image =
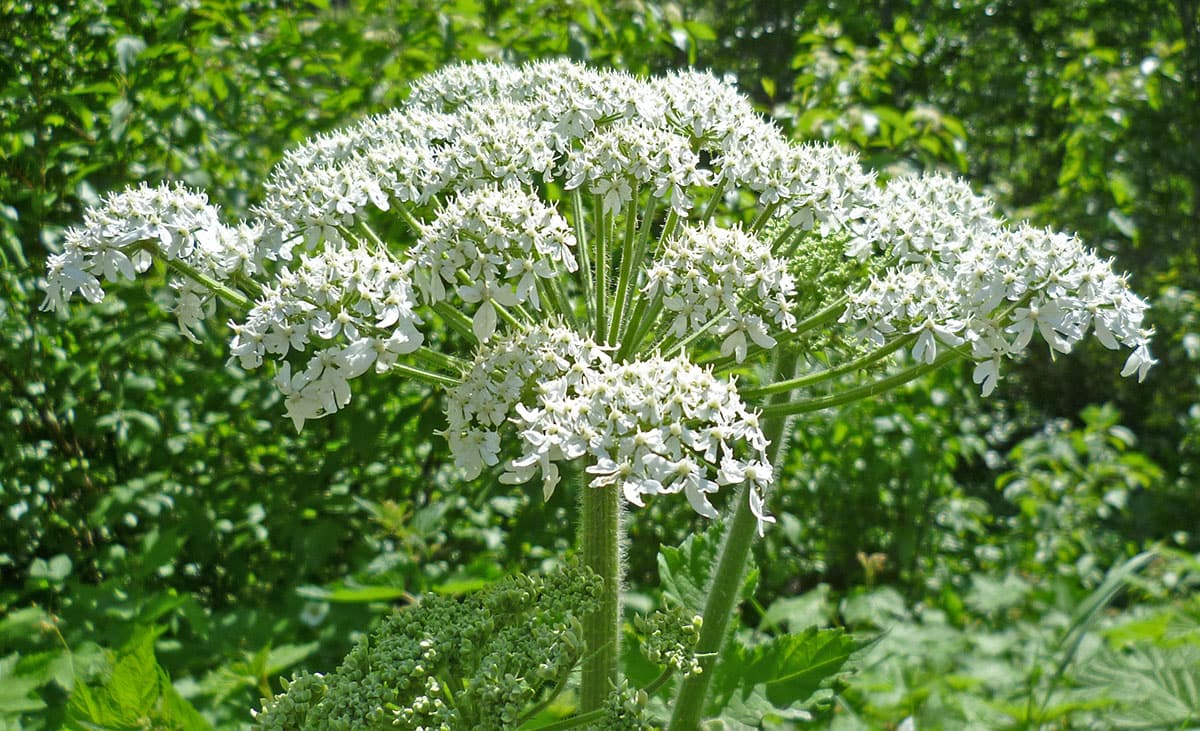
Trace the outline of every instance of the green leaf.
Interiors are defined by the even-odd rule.
[[[162,530],[155,526],[144,538],[140,556],[140,574],[147,577],[157,571],[160,567],[173,564],[188,539],[187,536],[174,529]]]
[[[705,23],[697,21],[689,21],[684,24],[686,28],[693,38],[700,41],[713,41],[717,40],[717,35],[715,31],[712,27]]]
[[[116,656],[111,671],[100,685],[91,685],[76,681],[68,707],[68,727],[88,729],[147,728],[180,729],[187,731],[209,729],[209,724],[172,686],[166,673],[157,663],[154,648],[159,629],[142,627],[133,638]]]
[[[800,635],[789,635],[778,638],[764,648],[756,648],[758,657],[754,668],[748,675],[748,682],[760,681],[766,685],[768,698],[777,706],[782,707],[806,701],[830,679],[836,676],[860,644],[841,629],[826,629],[820,630],[813,628]]]
[[[1106,728],[1181,728],[1200,724],[1200,646],[1188,645],[1170,648],[1163,648],[1148,644],[1136,644],[1120,652],[1105,648],[1081,665],[1077,673],[1077,681],[1094,689],[1101,689],[1118,704],[1118,710],[1105,713]]]
[[[833,617],[833,607],[829,599],[830,589],[829,584],[822,584],[800,596],[779,598],[769,606],[763,621],[768,626],[782,625],[793,633],[814,627],[827,626]]]
[[[304,644],[287,644],[271,648],[267,656],[265,666],[265,676],[273,677],[310,656],[318,649],[321,643],[313,642]]]
[[[703,612],[710,575],[715,568],[724,527],[723,522],[716,522],[703,532],[690,534],[678,548],[666,546],[661,549],[658,558],[660,578],[664,595],[669,601],[699,614]],[[751,596],[757,581],[758,572],[753,568],[744,579],[741,595],[745,599]]]
[[[812,628],[802,633],[785,635],[751,647],[737,641],[730,647],[718,668],[710,701],[710,713],[718,714],[740,706],[761,711],[760,703],[750,702],[756,695],[766,699],[773,710],[780,712],[803,708],[818,692],[840,674],[853,653],[860,649],[863,644],[839,628],[831,629]]]
[[[66,554],[58,554],[48,560],[37,558],[32,561],[29,570],[29,577],[46,579],[53,583],[62,583],[71,573],[73,566],[71,559]]]
[[[159,670],[154,654],[154,644],[156,633],[149,631],[142,631],[118,656],[111,676],[105,688],[122,712],[127,712],[139,716],[147,715],[153,707],[160,695],[160,681]]]
[[[881,587],[877,589],[861,591],[843,600],[841,604],[841,614],[846,624],[851,627],[864,626],[872,626],[883,629],[898,621],[907,619],[909,615],[903,598],[897,590],[891,587]]]
[[[7,714],[19,714],[24,712],[40,710],[45,707],[45,703],[35,692],[42,683],[39,678],[22,676],[16,673],[16,666],[21,658],[18,653],[14,653],[0,660],[0,718]]]
[[[162,704],[163,716],[185,731],[206,731],[212,728],[208,721],[200,714],[194,706],[168,683],[164,673],[163,684],[163,699]]]
[[[53,622],[51,616],[39,607],[26,607],[11,612],[0,621],[0,642],[8,642],[14,639],[26,640],[40,636],[42,626],[52,626]]]

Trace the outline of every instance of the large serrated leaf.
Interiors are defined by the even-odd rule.
[[[1193,645],[1164,648],[1148,644],[1134,644],[1122,651],[1105,648],[1090,658],[1076,673],[1076,682],[1101,690],[1118,705],[1117,710],[1106,713],[1105,723],[1113,729],[1176,729],[1200,724],[1200,647]]]
[[[805,702],[827,682],[840,672],[852,654],[860,647],[860,643],[840,629],[817,629],[813,628],[800,635],[793,634],[777,638],[763,655],[760,665],[750,679],[761,679],[766,685],[768,698],[779,707]]]
[[[819,691],[841,673],[852,655],[862,647],[862,643],[838,628],[828,629],[811,628],[805,632],[780,636],[753,646],[743,644],[740,637],[724,652],[714,680],[709,711],[713,715],[735,712],[737,708],[752,708],[759,712],[765,710],[762,701],[767,701],[772,711],[781,714],[791,714],[802,709]]]
[[[132,714],[136,717],[148,715],[160,696],[160,673],[154,653],[155,632],[143,632],[118,657],[110,679],[105,688],[122,712]]]

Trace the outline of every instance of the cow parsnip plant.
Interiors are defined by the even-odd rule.
[[[1130,349],[1123,374],[1143,377],[1154,362],[1143,320],[1147,306],[1110,267],[1073,236],[1005,222],[962,181],[935,175],[903,177],[881,187],[852,154],[831,146],[792,144],[727,81],[691,70],[648,80],[556,61],[513,67],[485,63],[452,67],[419,80],[405,106],[289,150],[267,181],[264,202],[247,222],[226,222],[202,193],[176,186],[140,187],[110,196],[66,236],[64,249],[49,260],[45,307],[60,310],[75,293],[98,303],[105,283],[133,278],[160,263],[169,270],[175,314],[184,333],[200,333],[211,319],[230,317],[232,362],[272,373],[296,428],[346,406],[354,379],[371,372],[415,379],[446,391],[447,440],[465,479],[491,469],[506,484],[539,480],[548,500],[565,474],[582,480],[579,534],[582,563],[600,578],[581,626],[579,725],[600,719],[630,697],[618,674],[623,506],[682,495],[700,516],[718,518],[712,496],[729,490],[732,513],[710,584],[692,666],[682,662],[670,729],[696,728],[754,540],[774,522],[769,505],[789,417],[873,396],[955,361],[968,360],[985,395],[997,386],[1003,361],[1020,355],[1036,336],[1062,354],[1090,333],[1107,347]],[[423,728],[415,699],[392,690],[352,696],[374,720]],[[439,702],[454,704],[456,679],[438,678]]]

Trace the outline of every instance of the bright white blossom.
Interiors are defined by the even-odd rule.
[[[918,362],[931,363],[949,349],[959,349],[977,362],[974,377],[986,396],[997,386],[1000,359],[1019,356],[1037,333],[1054,352],[1067,353],[1092,330],[1106,348],[1128,347],[1133,351],[1122,374],[1143,377],[1154,361],[1149,352],[1149,332],[1142,323],[1149,304],[1130,292],[1126,282],[1075,237],[1022,225],[1010,228],[994,216],[990,202],[972,193],[966,184],[939,175],[895,179],[880,193],[878,205],[848,246],[848,253],[864,259],[877,251],[892,264],[860,288],[851,290],[843,321],[856,323],[863,338],[880,346],[896,337],[913,337],[912,355]]]
[[[689,189],[709,184],[711,173],[700,167],[700,157],[688,138],[659,126],[650,126],[638,121],[624,120],[598,130],[586,139],[580,149],[570,152],[562,173],[568,189],[582,187],[602,200],[602,210],[607,214],[617,213],[632,201],[635,189],[649,187],[654,197],[662,199],[679,214],[686,215],[692,204]]]
[[[83,227],[69,229],[65,235],[63,251],[49,256],[45,286],[46,298],[41,309],[58,310],[77,291],[89,302],[98,303],[104,296],[100,278],[113,283],[122,279],[130,280],[150,267],[151,253],[140,245],[145,244],[167,260],[189,260],[195,255],[202,257],[205,252],[196,250],[197,232],[216,229],[221,226],[216,209],[208,204],[207,196],[178,187],[150,187],[144,184],[107,197],[99,207],[89,209],[85,214]]]
[[[363,248],[349,249],[326,248],[316,255],[301,255],[297,268],[283,267],[272,286],[265,287],[242,323],[229,323],[235,334],[230,347],[231,354],[246,370],[259,367],[267,353],[282,361],[276,382],[285,396],[287,410],[298,430],[306,420],[330,414],[349,403],[350,395],[348,381],[372,369],[381,373],[395,365],[399,357],[416,351],[422,341],[414,299],[406,268]],[[305,352],[314,351],[303,370],[294,371],[285,358],[292,352]]]
[[[641,507],[646,496],[683,493],[694,511],[709,519],[718,515],[708,498],[723,485],[747,482],[760,533],[764,524],[775,520],[765,512],[765,493],[771,483],[771,470],[765,460],[766,442],[755,414],[742,403],[733,384],[680,357],[667,360],[657,356],[624,364],[598,357],[593,366],[571,369],[555,378],[536,382],[533,404],[518,403],[516,423],[525,453],[510,463],[501,481],[523,484],[541,471],[545,498],[551,497],[559,480],[558,462],[587,458],[590,488],[620,489],[628,502]]]
[[[532,395],[535,384],[562,377],[573,381],[597,364],[612,363],[609,355],[592,341],[563,326],[543,324],[517,336],[493,340],[479,350],[469,369],[463,374],[461,384],[451,389],[447,395],[447,413],[448,427],[445,434],[456,462],[470,480],[476,478],[485,466],[495,466],[499,461],[501,431],[515,413],[516,406]]]
[[[859,334],[867,357],[906,348],[917,364],[936,365],[955,357],[970,359],[984,394],[996,388],[1002,359],[1019,356],[1037,337],[1061,354],[1092,333],[1105,347],[1131,350],[1122,374],[1144,377],[1153,364],[1143,302],[1121,277],[1073,236],[1003,222],[965,183],[938,175],[900,177],[880,186],[853,154],[833,146],[792,143],[726,79],[690,70],[650,79],[557,60],[514,66],[480,63],[452,66],[417,81],[404,107],[313,138],[282,155],[249,222],[226,224],[204,195],[178,186],[142,186],[108,197],[66,236],[47,264],[45,309],[61,309],[74,294],[99,302],[105,283],[135,278],[157,257],[170,267],[171,311],[191,338],[225,301],[240,312],[230,320],[232,361],[250,370],[270,361],[295,426],[340,410],[351,400],[353,379],[368,372],[396,371],[447,389],[447,441],[466,478],[494,468],[507,483],[541,478],[546,497],[555,490],[561,461],[581,459],[591,488],[618,490],[635,506],[655,495],[681,493],[701,516],[714,517],[713,493],[741,482],[762,531],[773,474],[758,416],[805,406],[744,400],[734,373],[774,349],[822,342],[816,326]],[[872,272],[846,288],[844,301],[813,303],[826,284],[796,280],[813,240],[845,249],[847,268]],[[517,459],[503,459],[506,437],[520,444]],[[453,337],[427,332],[432,323],[450,326]]]
[[[490,338],[497,325],[496,305],[511,306],[529,302],[536,311],[541,309],[537,280],[553,278],[559,271],[574,272],[578,267],[572,251],[576,240],[567,221],[539,199],[519,186],[487,187],[458,196],[447,202],[433,222],[423,228],[420,238],[411,253],[418,285],[427,302],[435,303],[447,299],[447,284],[462,301],[476,306],[474,333],[481,342]]]
[[[661,296],[663,305],[672,315],[668,333],[680,339],[711,325],[721,337],[722,355],[735,354],[738,363],[745,359],[749,340],[763,348],[774,348],[775,342],[769,331],[791,331],[797,321],[792,313],[795,282],[783,263],[774,257],[767,245],[737,227],[723,228],[709,225],[701,228],[685,227],[664,243],[656,262],[647,272],[646,290],[649,296]]]

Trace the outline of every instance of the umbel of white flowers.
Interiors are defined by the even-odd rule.
[[[767,412],[786,415],[830,404],[893,354],[908,352],[917,367],[968,358],[985,395],[995,389],[1003,360],[1019,355],[1037,334],[1056,352],[1065,352],[1091,332],[1107,347],[1131,349],[1123,374],[1144,377],[1152,363],[1143,317],[1147,306],[1110,267],[1072,236],[1004,222],[965,183],[938,175],[903,177],[879,186],[851,154],[832,146],[791,143],[724,79],[689,70],[649,80],[555,60],[520,66],[474,64],[451,67],[419,80],[403,108],[312,139],[283,156],[249,222],[226,223],[204,194],[173,185],[136,187],[108,197],[69,232],[47,266],[45,308],[61,309],[76,292],[92,303],[103,299],[102,282],[132,279],[158,259],[169,267],[175,314],[185,334],[201,333],[222,299],[232,310],[231,360],[250,370],[270,363],[294,425],[333,413],[350,402],[352,380],[370,371],[395,373],[447,389],[447,440],[468,478],[494,465],[505,482],[522,483],[540,475],[548,498],[559,480],[558,463],[584,458],[591,487],[617,490],[634,506],[655,495],[683,493],[699,515],[715,516],[709,496],[725,485],[744,482],[760,529],[771,520],[764,506],[772,475],[759,418],[764,396],[794,389],[792,400]],[[843,250],[847,276],[832,294],[799,277],[815,250],[832,242]],[[757,385],[759,364],[777,348],[801,346],[801,375],[771,387]],[[518,454],[502,464],[503,439],[513,438]],[[922,372],[912,367],[884,379],[890,385]]]

